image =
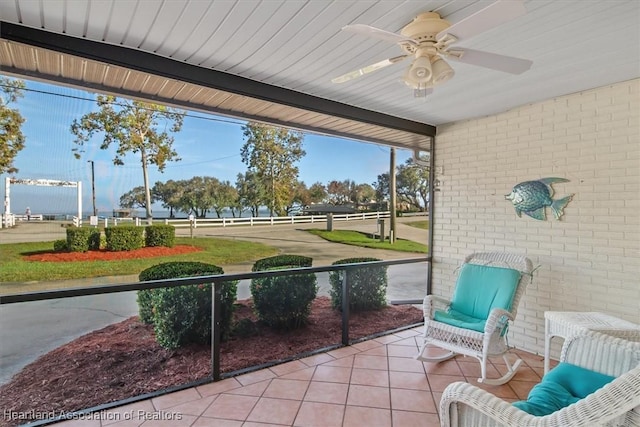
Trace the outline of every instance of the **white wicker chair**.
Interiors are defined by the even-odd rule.
[[[577,402],[545,416],[533,416],[515,407],[511,404],[471,384],[460,382],[452,383],[445,389],[440,402],[441,427],[457,426],[470,427],[509,426],[520,426],[553,427],[640,426],[640,343],[626,340],[594,332],[587,333],[569,338],[564,344],[560,360],[597,372],[616,377],[614,381]]]
[[[463,328],[435,320],[436,312],[449,312],[451,301],[432,295],[428,295],[424,298],[423,307],[425,324],[422,345],[416,359],[429,362],[439,362],[452,358],[457,354],[461,354],[477,358],[481,366],[481,377],[477,381],[492,385],[499,385],[508,382],[515,374],[522,361],[519,357],[512,365],[506,356],[508,349],[506,328],[515,318],[519,302],[532,276],[533,270],[532,262],[524,256],[505,253],[487,252],[470,254],[464,261],[465,264],[476,264],[507,268],[520,272],[519,280],[512,300],[510,309],[493,308],[487,315],[483,332]],[[507,367],[506,374],[497,379],[487,379],[487,369],[488,357],[503,356]],[[435,356],[428,354],[430,344],[449,351],[445,354]]]

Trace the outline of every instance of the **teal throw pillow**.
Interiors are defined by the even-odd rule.
[[[552,381],[560,385],[569,391],[572,395],[581,399],[596,391],[615,379],[615,377],[610,376],[583,368],[566,362],[561,362],[545,376],[543,380],[548,381]]]
[[[513,402],[514,406],[534,416],[541,416],[548,415],[582,399],[596,391],[616,378],[563,362],[562,362],[547,374],[540,383],[532,388],[526,401]]]

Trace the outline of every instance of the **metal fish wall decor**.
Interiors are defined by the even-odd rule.
[[[546,215],[545,207],[550,207],[555,219],[559,219],[564,214],[563,210],[572,199],[573,194],[557,200],[551,199],[554,192],[550,184],[570,181],[567,179],[550,177],[532,181],[528,181],[520,183],[513,187],[511,193],[505,196],[505,200],[509,200],[513,203],[516,213],[520,218],[522,213],[538,220],[546,220]]]

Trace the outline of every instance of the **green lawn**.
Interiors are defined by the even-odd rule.
[[[423,253],[427,253],[427,246],[423,244],[408,240],[401,239],[397,239],[394,244],[390,244],[388,240],[383,242],[369,234],[356,231],[346,230],[340,230],[328,231],[317,229],[309,229],[308,231],[313,234],[332,242],[370,248],[392,250],[406,252]]]
[[[47,262],[25,261],[22,255],[36,252],[51,251],[53,247],[53,242],[24,243],[10,244],[0,244],[0,282],[21,282],[86,278],[108,276],[137,274],[141,271],[155,264],[172,261],[199,261],[221,266],[228,264],[250,261],[274,255],[278,252],[275,248],[263,244],[236,240],[230,240],[214,238],[176,238],[176,243],[201,247],[203,251],[171,256],[127,260],[107,261],[59,262]]]
[[[428,230],[429,226],[429,221],[427,220],[422,220],[420,221],[406,222],[405,225],[406,225],[422,229]]]

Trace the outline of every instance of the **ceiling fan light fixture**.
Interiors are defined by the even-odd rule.
[[[409,69],[408,73],[411,79],[416,82],[425,84],[431,81],[432,75],[432,65],[429,56],[419,56],[414,60]]]
[[[445,61],[442,58],[438,57],[431,63],[433,79],[433,85],[438,85],[443,83],[449,80],[453,77],[455,73],[451,66]]]

